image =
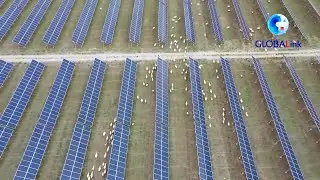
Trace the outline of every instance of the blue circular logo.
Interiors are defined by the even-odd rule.
[[[270,16],[267,23],[268,28],[270,32],[274,35],[282,35],[286,33],[288,29],[289,25],[289,21],[288,20],[284,15],[280,14],[275,14],[271,16]]]

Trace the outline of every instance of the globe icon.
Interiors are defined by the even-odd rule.
[[[277,36],[285,34],[287,31],[289,26],[289,22],[287,18],[284,15],[280,14],[273,14],[273,15],[269,17],[267,24],[269,30],[273,35],[277,35]]]

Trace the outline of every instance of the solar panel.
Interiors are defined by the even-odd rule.
[[[207,132],[204,112],[204,108],[201,83],[200,75],[199,66],[198,62],[189,57],[189,64],[191,84],[192,98],[194,125],[195,124],[196,143],[198,159],[199,176],[200,180],[213,180],[213,175],[210,150]]]
[[[316,60],[319,65],[320,63],[320,56],[316,56]]]
[[[213,32],[214,33],[217,40],[217,41],[222,43],[224,41],[223,38],[223,37],[221,29],[221,25],[219,21],[217,10],[215,6],[215,4],[213,0],[208,0],[208,5],[210,13],[211,21]]]
[[[69,179],[80,179],[82,170],[84,163],[86,153],[92,127],[99,100],[99,98],[103,82],[105,70],[106,70],[106,64],[102,61],[98,59],[95,59],[90,74],[86,89],[84,94],[77,121],[75,126],[73,132],[70,145],[68,151],[60,178],[64,180]]]
[[[3,153],[7,146],[8,142],[20,120],[26,107],[37,84],[40,78],[45,67],[45,65],[34,60],[32,61],[11,98],[4,112],[0,118],[0,125],[4,128],[0,135],[0,157],[2,157]],[[10,134],[8,129],[11,129]]]
[[[73,33],[72,40],[72,41],[74,44],[82,46],[84,44],[89,28],[95,11],[98,1],[99,0],[87,0],[85,5],[83,9],[79,19],[76,27]]]
[[[19,31],[18,31],[13,40],[13,42],[18,44],[24,47],[26,47],[30,40],[36,29],[40,23],[50,5],[52,1],[53,0],[38,0],[37,4],[34,7],[29,15],[27,19],[21,27]]]
[[[320,131],[320,120],[308,94],[307,93],[301,80],[295,69],[294,65],[292,63],[291,59],[288,57],[284,57],[284,60],[294,81],[298,89],[301,96],[308,111],[310,116],[315,124],[318,130]]]
[[[117,118],[116,125],[114,133],[114,137],[113,144],[111,150],[108,168],[107,177],[108,180],[116,179],[119,180],[124,180],[125,176],[126,161],[127,157],[129,138],[130,133],[131,119],[133,104],[133,100],[135,85],[136,78],[137,64],[133,61],[127,58],[125,64],[124,72],[123,73],[119,101],[117,113]]]
[[[156,103],[155,124],[155,128],[154,151],[153,177],[154,180],[168,180],[169,178],[169,134],[168,127],[169,113],[168,78],[168,66],[167,62],[159,58],[158,57],[157,63],[156,86]]]
[[[58,40],[58,39],[67,20],[74,4],[75,0],[62,0],[62,1],[58,10],[54,17],[45,33],[42,40],[43,42],[44,43],[50,46],[54,46]]]
[[[227,91],[228,99],[231,110],[238,139],[238,141],[240,148],[241,155],[245,172],[246,178],[249,179],[259,179],[254,161],[254,157],[251,148],[250,142],[247,133],[244,120],[242,114],[238,97],[238,95],[233,78],[229,61],[221,57],[221,63],[224,76],[224,80]]]
[[[193,43],[195,43],[195,37],[194,28],[193,24],[194,24],[192,15],[191,4],[191,0],[184,0],[183,6],[184,8],[185,30],[186,35],[187,39],[188,40],[192,42]]]
[[[133,10],[131,22],[130,29],[129,38],[130,42],[136,43],[136,44],[140,43],[141,31],[142,22],[143,14],[144,4],[144,0],[135,0]]]
[[[242,32],[243,35],[246,40],[250,40],[250,36],[248,28],[243,15],[239,4],[238,0],[232,0],[233,5],[236,12],[237,18],[239,22]]]
[[[13,64],[9,63],[6,62],[0,59],[0,88],[2,87],[9,74],[12,70],[13,66]]]
[[[164,44],[167,44],[168,40],[168,2],[164,0],[159,0],[158,13],[158,41]]]
[[[105,23],[104,23],[102,32],[100,40],[101,40],[101,42],[107,45],[111,45],[112,43],[115,30],[118,19],[121,4],[121,0],[116,0],[118,1],[111,1],[109,4],[109,6],[107,14],[105,19]]]
[[[291,145],[283,123],[281,119],[278,111],[277,106],[271,92],[268,84],[267,79],[263,71],[263,68],[259,60],[253,57],[253,60],[255,71],[258,77],[259,82],[267,104],[268,108],[269,111],[275,126],[282,148],[284,152],[293,177],[296,180],[300,180],[304,179],[301,171],[296,157],[292,147]]]
[[[28,2],[30,0],[14,0],[11,5],[7,10],[2,16],[0,19],[0,41],[3,39],[8,32],[9,30],[17,19]]]
[[[14,179],[36,179],[37,174],[38,172],[47,147],[55,125],[58,118],[59,114],[61,108],[70,83],[75,65],[73,63],[66,60],[63,60],[62,64],[57,75],[49,94],[37,123],[33,132],[30,138],[27,146],[25,150],[21,161],[16,171]]]
[[[261,0],[257,0],[257,2],[259,9],[263,16],[266,22],[268,22],[269,16],[264,6],[263,5],[262,1]]]

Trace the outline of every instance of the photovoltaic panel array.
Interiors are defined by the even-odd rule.
[[[158,15],[158,41],[164,44],[167,44],[168,40],[168,1],[166,0],[159,0]]]
[[[224,80],[227,91],[228,99],[232,114],[233,118],[239,145],[244,168],[246,177],[246,179],[255,180],[259,179],[257,172],[256,165],[255,167],[254,157],[252,152],[250,143],[246,129],[245,122],[242,115],[241,108],[239,101],[238,95],[233,78],[233,77],[230,64],[227,60],[221,57],[221,63],[224,76]]]
[[[6,62],[0,59],[0,88],[2,87],[9,74],[12,70],[13,68],[13,64],[9,63]]]
[[[302,180],[304,179],[301,171],[296,157],[294,153],[293,149],[291,145],[283,123],[281,119],[278,111],[277,106],[273,97],[265,75],[263,71],[263,68],[259,60],[253,57],[253,60],[255,71],[258,77],[259,82],[267,104],[268,108],[276,129],[277,134],[284,152],[294,180]]]
[[[141,29],[143,16],[144,4],[144,0],[135,0],[134,3],[133,11],[132,16],[130,28],[130,32],[129,37],[130,42],[132,42],[138,44],[140,43],[141,33]]]
[[[264,6],[263,5],[262,1],[261,0],[257,0],[257,2],[259,9],[263,16],[266,22],[268,21],[269,16]]]
[[[215,4],[213,0],[208,0],[208,5],[210,13],[211,21],[213,32],[214,33],[216,38],[218,42],[222,43],[224,41],[221,29],[221,24],[220,24],[218,15],[217,10],[215,6]]]
[[[169,131],[168,127],[169,115],[169,107],[168,84],[168,63],[162,59],[158,58],[157,62],[156,87],[156,105],[155,122],[154,153],[153,176],[153,180],[168,180],[169,178]]]
[[[241,30],[243,35],[246,40],[250,40],[250,35],[247,25],[245,21],[245,19],[242,13],[239,2],[237,1],[239,0],[232,0],[233,4],[237,17],[238,21],[240,25]]]
[[[104,23],[102,32],[100,40],[101,40],[101,42],[107,45],[111,45],[113,40],[114,35],[116,26],[117,24],[119,13],[121,4],[121,0],[112,0],[111,2],[110,0],[108,11],[105,19],[105,23]]]
[[[302,38],[306,39],[307,41],[307,36],[306,34],[299,24],[297,24],[297,20],[296,19],[298,18],[296,18],[294,13],[293,13],[288,5],[285,1],[286,0],[281,0],[281,1],[285,8],[288,12],[293,21],[293,22],[298,29],[302,36]]]
[[[0,19],[0,41],[4,38],[7,33],[23,10],[28,2],[30,1],[28,0],[14,0],[11,5],[7,10],[2,16]]]
[[[13,40],[13,42],[18,44],[24,47],[26,47],[30,40],[36,29],[40,23],[50,5],[52,1],[53,0],[38,0],[38,1],[32,10],[27,19],[21,27],[20,29],[15,36]]]
[[[114,137],[110,155],[107,176],[106,180],[125,180],[125,172],[127,156],[129,140],[130,132],[131,119],[132,113],[134,92],[135,86],[137,66],[136,62],[133,61],[127,58],[125,64],[124,72],[123,73],[119,101],[117,113],[117,118],[116,125],[114,133]]]
[[[193,115],[195,127],[196,141],[197,152],[198,158],[197,156],[198,161],[199,175],[200,180],[214,180],[213,174],[211,160],[210,148],[206,126],[204,111],[203,97],[202,92],[200,73],[199,66],[198,62],[189,57],[189,64],[191,84],[192,98],[193,111]]]
[[[79,46],[82,46],[84,43],[90,26],[98,1],[99,0],[87,0],[81,14],[76,27],[73,33],[72,40],[73,43]]]
[[[191,0],[184,0],[183,6],[184,8],[185,30],[186,36],[188,41],[195,43],[195,38],[194,27],[193,23],[194,24],[192,15],[191,4]]]
[[[75,66],[75,64],[64,59],[50,91],[47,99],[31,136],[24,152],[23,156],[17,169],[14,178],[15,180],[30,179],[36,179],[37,174],[39,170],[40,166],[48,145],[51,136],[57,120],[65,97],[72,78],[72,76]]]
[[[45,65],[34,60],[32,60],[31,64],[30,64],[20,82],[3,113],[0,119],[0,157],[2,157],[4,151],[13,133],[19,122],[35,88],[40,78],[45,67]]]
[[[288,57],[284,57],[284,60],[295,83],[303,100],[306,107],[308,111],[311,118],[315,124],[318,130],[320,131],[320,120],[308,94],[307,93],[301,80],[295,69],[295,68],[290,58]]]
[[[72,179],[76,180],[80,179],[82,170],[84,164],[87,148],[89,141],[91,130],[95,116],[103,83],[104,75],[106,68],[106,64],[102,61],[95,59],[92,67],[87,85],[78,116],[78,118],[74,128],[69,147],[68,151],[60,178],[62,180],[67,180]]]
[[[58,40],[58,39],[67,20],[74,4],[75,0],[62,0],[62,1],[58,10],[54,17],[45,33],[42,40],[43,42],[44,43],[50,46],[54,46]]]

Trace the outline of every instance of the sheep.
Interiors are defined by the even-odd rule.
[[[240,77],[242,78],[243,76],[241,73]]]
[[[189,112],[187,110],[186,115],[189,115]]]
[[[210,122],[209,126],[211,129],[212,126]]]
[[[148,83],[146,83],[146,87],[148,87]]]
[[[243,103],[242,97],[241,99],[240,97],[240,102]]]
[[[112,121],[110,124],[110,127],[112,127]]]
[[[145,86],[145,82],[141,83],[144,85],[142,86]]]
[[[241,96],[241,92],[238,92],[239,96]]]
[[[208,86],[209,84],[209,87],[211,87],[211,83],[209,82]]]
[[[242,110],[244,110],[244,106],[242,106]]]
[[[227,125],[230,126],[230,122],[228,122]]]
[[[146,73],[145,79],[149,78],[148,77],[148,75]]]
[[[105,138],[106,132],[103,132],[102,136],[103,134],[103,138],[104,136]]]
[[[206,84],[206,80],[204,80],[204,84]]]
[[[147,103],[147,101],[148,100],[144,99],[144,103]]]
[[[90,175],[91,180],[93,177],[93,170]]]
[[[214,98],[216,98],[216,94],[214,94]]]
[[[217,75],[217,79],[219,79],[219,75]]]
[[[246,117],[248,117],[248,113],[247,112],[245,113]]]
[[[187,100],[185,103],[185,106],[189,105],[188,104]]]
[[[92,171],[96,170],[95,169],[95,166],[93,164]]]
[[[207,97],[205,97],[205,101],[207,101]]]
[[[187,87],[185,87],[185,91],[188,91]]]
[[[211,119],[211,115],[208,115],[208,119]]]
[[[209,90],[211,94],[213,93],[212,89]]]
[[[134,126],[136,124],[134,122],[130,125]]]
[[[107,152],[108,153],[109,152],[109,148],[110,148],[108,145],[106,153]]]
[[[143,102],[143,99],[141,97],[141,102]]]
[[[107,154],[105,151],[104,158],[106,158]],[[100,167],[100,166],[99,165],[99,167]],[[100,170],[99,169],[99,171],[100,171]]]

